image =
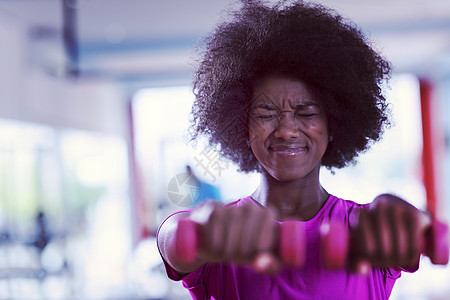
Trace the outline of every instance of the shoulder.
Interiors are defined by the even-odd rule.
[[[332,204],[332,205],[336,207],[349,208],[347,209],[356,208],[363,208],[367,207],[370,203],[363,204],[355,202],[356,201],[341,198],[334,195],[330,195],[329,200]]]
[[[329,219],[344,219],[349,220],[354,213],[368,206],[370,204],[363,204],[357,203],[352,200],[348,200],[337,197],[331,194],[328,200],[329,204],[329,209],[328,211]]]

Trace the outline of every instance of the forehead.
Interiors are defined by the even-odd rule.
[[[268,75],[256,81],[253,87],[253,91],[251,100],[253,105],[261,103],[271,104],[282,107],[296,105],[307,102],[319,103],[314,96],[310,88],[307,84],[300,80],[280,75]]]

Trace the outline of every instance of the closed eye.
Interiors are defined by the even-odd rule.
[[[309,103],[307,104],[301,105],[296,108],[296,110],[295,115],[299,117],[304,117],[306,118],[313,117],[317,116],[320,112],[320,108],[317,105]]]
[[[300,117],[304,117],[308,118],[309,117],[313,117],[319,115],[316,113],[312,113],[304,112],[302,113],[297,113],[296,116]]]
[[[277,116],[276,114],[258,114],[253,116],[255,117],[253,118],[260,120],[271,120],[278,117]]]
[[[277,110],[275,108],[265,104],[261,104],[257,106],[256,106],[252,112],[251,114],[253,118],[259,121],[269,121],[277,118],[278,116]]]

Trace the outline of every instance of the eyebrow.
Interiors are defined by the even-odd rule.
[[[307,109],[309,107],[314,106],[318,108],[320,108],[320,105],[318,103],[312,102],[304,102],[306,103],[302,103],[295,106],[294,109]]]
[[[272,110],[276,110],[276,106],[263,103],[262,103],[260,104],[259,104],[253,107],[253,109],[259,109]]]

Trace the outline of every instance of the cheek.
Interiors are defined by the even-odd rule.
[[[319,119],[314,121],[309,124],[309,128],[310,132],[314,132],[317,137],[322,139],[328,140],[328,126],[327,121],[325,118],[321,118]]]
[[[265,140],[270,134],[271,132],[271,128],[267,128],[269,127],[259,124],[255,122],[250,122],[249,125],[249,139],[251,144],[263,144]]]
[[[319,132],[318,130],[318,139],[321,141],[319,142],[324,153],[328,146],[329,140],[328,128],[327,127],[323,127]]]
[[[328,145],[329,140],[327,123],[322,121],[317,121],[315,122],[310,122],[307,127],[304,128],[305,132],[304,130],[305,135],[309,136],[309,137],[317,149],[318,151],[323,152],[325,151]]]
[[[321,124],[320,126],[314,128],[315,131],[318,138],[326,140],[328,140],[328,127],[327,129],[326,125]]]

